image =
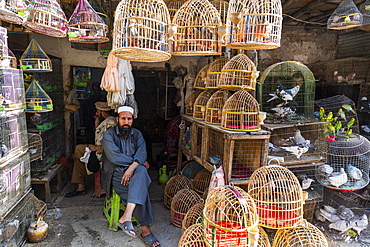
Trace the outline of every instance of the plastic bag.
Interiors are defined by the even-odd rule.
[[[225,181],[224,176],[223,166],[221,165],[216,169],[215,165],[214,168],[215,168],[212,174],[210,182],[209,189],[208,191],[210,191],[215,187],[216,187],[220,186],[225,185]]]
[[[73,112],[75,112],[80,108],[80,104],[78,100],[77,101],[77,96],[74,88],[73,90],[70,91],[69,95],[68,95],[65,103],[65,107],[64,108]]]

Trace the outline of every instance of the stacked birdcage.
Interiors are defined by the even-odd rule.
[[[0,70],[0,101],[2,102],[0,105],[0,115],[3,115],[2,111],[8,111],[19,110],[24,109],[25,104],[24,103],[25,96],[23,78],[23,74],[21,70],[10,68],[5,68]]]
[[[67,29],[66,25],[67,21],[65,14],[59,4],[57,0],[36,0],[32,1],[27,1],[29,2],[25,11],[26,14],[23,21],[23,26],[36,32],[55,37],[60,37],[62,38],[66,36]]]
[[[360,26],[362,25],[363,17],[362,13],[358,10],[355,4],[352,0],[345,0],[340,3],[340,4],[329,18],[327,22],[327,28],[330,29],[340,30],[347,29]]]
[[[199,89],[205,89],[205,82],[207,75],[207,71],[210,64],[208,64],[202,68],[198,73],[194,81],[194,86],[192,87]]]
[[[211,63],[210,63],[208,68],[207,71],[207,75],[205,81],[205,88],[208,89],[217,89],[219,88],[218,85],[221,73],[221,71],[224,66],[229,60],[225,57],[220,57],[216,59]]]
[[[112,51],[114,55],[120,58],[132,61],[145,62],[157,62],[169,60],[171,56],[169,51],[168,38],[168,23],[170,23],[169,13],[166,4],[161,0],[152,0],[148,1],[138,0],[130,0],[128,1],[121,1],[116,8],[113,35],[113,47]]]
[[[51,72],[52,70],[52,64],[50,59],[47,55],[43,50],[35,39],[32,39],[30,43],[25,51],[19,60],[21,69],[26,72],[38,72],[36,73],[45,72]]]
[[[210,181],[212,173],[206,169],[202,169],[204,170],[199,171],[195,177],[193,181],[194,190],[198,193],[198,194],[203,195],[203,194],[209,186]]]
[[[185,188],[187,189],[182,189],[176,193],[176,195],[172,198],[171,205],[171,220],[172,224],[176,226],[181,228],[182,226],[182,222],[190,208],[196,204],[197,202],[201,200],[201,198],[194,190]]]
[[[0,3],[0,20],[6,21],[12,23],[18,24],[22,24],[24,15],[25,15],[25,10],[27,5],[26,1],[12,0],[1,0]]]
[[[201,171],[205,169],[204,166],[197,162],[193,160],[191,160],[185,165],[181,172],[183,173],[181,174],[185,176],[189,179],[194,179],[197,174]]]
[[[366,31],[370,31],[370,0],[367,0],[359,6],[359,11],[362,13],[363,17],[362,25],[359,28]]]
[[[194,103],[193,117],[194,119],[203,120],[205,119],[206,107],[206,105],[210,97],[212,96],[213,92],[209,90],[207,90],[202,92],[201,92],[197,98],[196,99]]]
[[[43,144],[42,139],[40,135],[35,133],[28,133],[28,148],[30,155],[30,162],[37,160],[42,158],[42,146]]]
[[[244,89],[248,91],[252,91],[256,90],[256,79],[259,75],[259,71],[257,71],[256,67],[253,62],[249,59],[247,55],[243,54],[239,54],[228,61],[222,69],[221,71],[221,75],[218,82],[218,87],[223,89],[234,90]]]
[[[271,247],[271,246],[268,234],[266,232],[262,227],[258,226],[259,231],[259,235],[257,247]]]
[[[224,90],[218,90],[210,97],[206,105],[205,122],[211,124],[220,124],[221,122],[222,113],[222,109],[224,105],[227,100],[231,95],[230,91]]]
[[[17,69],[18,63],[17,64],[17,59],[13,52],[8,48],[8,55],[7,59],[9,60],[9,64],[8,67],[15,69]]]
[[[193,115],[194,105],[194,103],[196,99],[202,91],[203,90],[196,89],[195,88],[187,99],[186,98],[185,105],[185,114],[188,115]]]
[[[201,223],[197,223],[192,225],[188,228],[186,230],[181,236],[178,245],[178,247],[207,247],[206,243],[203,237],[203,228]]]
[[[191,207],[186,214],[182,222],[182,229],[185,230],[186,230],[191,226],[197,223],[198,221],[201,222],[202,214],[203,216],[204,202],[202,198],[200,202],[198,202]]]
[[[67,24],[68,31],[69,41],[73,42],[84,43],[101,43],[109,41],[109,37],[107,39],[108,27],[105,22],[95,11],[92,7],[87,0],[79,0],[77,5]]]
[[[191,189],[193,186],[192,187],[192,182],[186,177],[183,175],[178,174],[170,178],[168,182],[166,184],[164,191],[164,204],[167,208],[171,209],[171,203],[173,198],[177,193],[179,191],[182,189],[187,188]]]
[[[167,4],[168,9],[170,17],[170,21],[172,21],[175,15],[180,8],[186,1],[184,0],[179,0],[177,1],[172,1]]]
[[[7,67],[2,65],[8,57],[8,52],[7,29],[2,27],[0,27],[0,53],[1,67]]]
[[[207,0],[187,0],[180,8],[175,15],[172,21],[172,30],[169,34],[174,36],[172,47],[172,55],[181,56],[220,55],[222,46],[218,40],[217,28],[221,23],[220,15],[217,9]]]
[[[226,26],[227,31],[225,37],[227,47],[234,49],[244,49],[248,50],[261,49],[274,49],[280,47],[282,24],[282,5],[280,0],[241,1],[231,0],[229,4]]]
[[[47,94],[36,80],[33,80],[26,91],[25,95],[26,103],[26,108],[25,112],[29,113],[33,113],[48,112],[53,110],[53,104],[51,99],[49,95]]]

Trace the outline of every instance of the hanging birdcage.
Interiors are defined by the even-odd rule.
[[[220,55],[221,53],[222,46],[218,40],[217,30],[221,23],[220,15],[216,8],[207,0],[187,0],[180,8],[175,15],[172,21],[173,33],[172,55],[181,56],[189,56]]]
[[[180,8],[186,1],[184,0],[181,0],[177,1],[172,1],[167,4],[168,9],[170,17],[170,21],[171,23],[175,15]]]
[[[264,49],[274,49],[280,47],[282,24],[282,5],[280,0],[265,0],[245,1],[231,0],[229,3],[228,15],[226,25],[226,36],[225,34],[226,47],[234,49],[243,49],[247,50]]]
[[[183,175],[178,174],[170,178],[168,182],[166,184],[164,191],[164,205],[169,209],[171,209],[171,202],[176,193],[182,189],[187,188],[193,188],[192,183],[188,178]]]
[[[104,9],[101,5],[98,0],[88,0],[89,3],[95,11],[105,22],[105,24],[109,25],[109,17]]]
[[[73,42],[84,43],[101,43],[109,41],[107,37],[108,27],[105,22],[95,11],[91,6],[87,0],[79,0],[77,5],[67,24],[68,31],[69,41]]]
[[[221,22],[222,24],[226,24],[227,14],[229,3],[228,1],[220,0],[211,0],[210,2],[218,11],[220,15]]]
[[[216,59],[211,63],[210,63],[208,68],[207,71],[207,75],[205,81],[205,88],[208,89],[218,89],[218,85],[220,76],[221,75],[221,71],[224,66],[229,60],[225,57],[220,57]]]
[[[223,186],[218,186],[209,191],[205,204],[203,212],[203,228],[207,246],[216,246],[220,247],[235,246],[255,246],[254,244],[258,239],[258,217],[255,203],[253,201],[250,195],[239,187]]]
[[[203,194],[209,186],[210,181],[212,173],[206,169],[204,169],[197,173],[197,174],[194,179],[193,183],[194,189],[198,194],[203,195]]]
[[[259,231],[259,235],[257,247],[271,247],[271,246],[270,242],[269,237],[265,231],[262,227],[258,226]]]
[[[200,201],[201,202],[198,202],[191,207],[186,214],[182,222],[182,229],[185,230],[186,230],[191,226],[197,223],[198,221],[201,222],[202,214],[203,216],[204,202],[202,198]]]
[[[206,91],[201,92],[197,98],[196,99],[194,103],[193,117],[194,119],[203,120],[205,119],[206,105],[209,99],[212,95],[212,93],[210,90],[206,90]]]
[[[259,106],[257,101],[251,94],[244,90],[240,90],[232,95],[225,103],[224,107],[222,108],[221,127],[223,129],[237,131],[248,131],[246,132],[254,131],[258,131],[261,129],[260,124],[261,123],[260,119]]]
[[[196,99],[202,91],[203,90],[196,89],[195,88],[187,99],[186,98],[185,105],[185,114],[188,115],[193,115],[194,105],[194,103]]]
[[[157,62],[169,60],[171,56],[169,52],[168,39],[168,23],[170,23],[168,10],[163,0],[150,0],[146,1],[140,0],[130,0],[128,1],[121,1],[118,5],[116,9],[114,24],[113,45],[112,51],[114,55],[120,58],[132,61],[143,62]]]
[[[9,63],[9,67],[16,69],[17,69],[18,63],[17,64],[17,59],[13,52],[8,48],[8,56],[7,60],[8,58],[10,62]]]
[[[362,13],[363,17],[362,25],[359,28],[366,31],[370,31],[370,0],[367,0],[359,6],[359,11]]]
[[[23,26],[36,32],[55,37],[60,37],[62,38],[66,36],[67,26],[66,28],[67,20],[65,14],[57,1],[58,0],[35,0],[33,1],[29,1],[25,12],[26,14],[23,22]]]
[[[38,43],[35,39],[32,39],[30,43],[25,51],[19,60],[20,62],[20,66],[23,71],[30,72],[38,72],[36,73],[45,72],[51,72],[52,70],[52,65],[51,61],[47,55],[42,49]]]
[[[1,20],[12,23],[18,24],[22,24],[23,20],[24,15],[25,17],[25,12],[27,5],[26,1],[22,0],[0,0],[0,20]]]
[[[256,90],[256,80],[259,75],[259,71],[257,71],[256,67],[253,62],[249,59],[247,55],[243,54],[239,54],[228,61],[222,69],[221,71],[221,75],[218,82],[218,87],[223,89],[234,90],[244,89],[248,91],[252,91]]]
[[[296,227],[303,219],[303,207],[304,201],[302,189],[299,181],[295,175],[288,169],[279,165],[268,165],[257,169],[251,175],[248,186],[248,193],[252,198],[256,205],[259,218],[259,225],[263,227],[275,229],[289,228]]]
[[[356,6],[352,0],[343,0],[333,13],[329,18],[327,22],[327,29],[342,30],[347,29],[355,27],[361,26],[363,20],[363,16]]]
[[[201,223],[197,223],[197,224],[192,225],[188,228],[186,230],[181,236],[178,245],[178,247],[207,247],[207,246],[203,237],[203,228]]]
[[[49,96],[42,88],[36,80],[33,80],[26,91],[25,96],[26,100],[26,107],[25,112],[30,113],[36,113],[52,111],[53,110],[53,106],[51,98]]]
[[[230,91],[224,90],[218,90],[211,96],[207,102],[206,106],[205,121],[206,123],[213,124],[220,124],[221,122],[222,113],[222,109],[224,105],[227,100],[231,95]]]
[[[202,68],[198,73],[194,81],[194,86],[192,87],[199,89],[205,89],[205,82],[207,75],[207,71],[210,64],[208,64]]]
[[[7,38],[8,40],[7,33],[7,29],[3,27],[0,27],[0,53],[1,67],[8,67],[10,61],[6,59],[8,59],[8,43]]]
[[[176,226],[181,228],[182,226],[182,222],[189,209],[193,206],[199,201],[201,200],[201,198],[194,190],[190,189],[181,189],[181,190],[177,192],[175,196],[172,198],[171,205],[171,220],[172,224]]]

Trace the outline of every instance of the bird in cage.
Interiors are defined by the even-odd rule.
[[[369,111],[370,111],[370,104],[367,97],[362,97],[360,101],[360,110]]]
[[[355,110],[352,108],[353,107],[347,104],[344,105],[342,105],[342,109],[343,108],[348,111],[350,111],[354,114],[356,114]]]
[[[291,116],[295,114],[296,109],[293,110],[292,108],[288,107],[273,107],[275,108],[271,108],[270,111],[272,111],[274,115],[278,116],[282,118],[285,118]]]
[[[301,132],[298,128],[295,132],[293,137],[291,138],[293,142],[297,145],[304,144],[306,143],[306,139],[301,135]]]
[[[306,140],[304,144],[294,146],[286,147],[280,147],[283,149],[291,153],[296,156],[297,159],[300,159],[303,154],[307,152],[308,152],[310,145],[310,140]]]
[[[341,169],[340,167],[340,172],[334,172],[329,176],[328,177],[328,182],[332,185],[338,188],[340,186],[346,183],[347,183],[348,179],[347,175],[343,167]]]
[[[0,158],[1,158],[7,155],[8,151],[8,149],[4,142],[2,141],[4,140],[0,140]]]
[[[318,171],[320,174],[327,175],[327,176],[333,173],[334,169],[334,168],[327,164],[322,164],[324,165],[320,165],[318,168]]]
[[[329,205],[323,205],[323,209],[328,212],[332,214],[337,214],[337,209]]]
[[[338,111],[338,113],[339,117],[340,117],[346,121],[346,116],[343,110],[342,109],[341,107]]]
[[[362,171],[358,168],[352,165],[353,164],[348,164],[348,173],[351,178],[357,180],[361,180],[362,178]]]
[[[257,24],[254,28],[254,32],[253,33],[256,38],[260,40],[263,38],[268,39],[272,30],[272,26],[267,20],[263,23],[261,23]]]
[[[352,228],[351,223],[350,225],[350,221],[346,220],[339,220],[330,224],[329,225],[329,229],[334,229],[343,233]]]
[[[310,187],[313,181],[314,183],[315,181],[315,180],[308,177],[306,176],[308,175],[303,174],[303,178],[301,184],[302,189],[305,190],[309,188],[310,188]]]
[[[276,99],[281,99],[283,102],[277,105],[277,107],[280,107],[288,104],[291,103],[295,105],[299,105],[298,104],[294,99],[294,98],[298,93],[300,89],[300,86],[298,85],[290,89],[284,89],[284,88],[282,84],[278,84],[278,86],[275,92],[268,94],[273,97],[266,101],[269,102],[270,102]]]

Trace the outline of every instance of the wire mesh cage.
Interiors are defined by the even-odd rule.
[[[59,4],[57,0],[36,0],[32,1],[27,1],[29,2],[25,11],[26,14],[23,21],[23,26],[36,32],[55,37],[60,37],[62,38],[66,36],[67,29],[66,25],[67,21],[65,14]]]
[[[0,3],[0,20],[1,20],[12,23],[18,24],[22,24],[25,13],[26,5],[27,5],[25,1],[13,0],[1,0]]]
[[[207,133],[205,137],[207,141],[207,148],[204,149],[206,160],[209,163],[213,166],[214,165],[218,166],[222,164],[223,164],[224,160],[224,136],[222,132],[209,128]]]
[[[185,114],[188,115],[193,115],[194,105],[196,99],[202,91],[203,90],[196,89],[195,88],[187,99],[186,98],[185,105]]]
[[[8,55],[8,42],[7,29],[2,27],[0,27],[0,51],[1,67],[6,67],[4,63],[4,60],[7,59]]]
[[[207,75],[205,81],[205,88],[208,89],[217,89],[219,88],[218,85],[221,73],[221,71],[224,66],[229,60],[225,57],[220,57],[216,59],[211,63],[209,65],[207,71]]]
[[[197,98],[196,99],[194,103],[193,117],[194,119],[203,120],[205,119],[206,107],[206,105],[210,97],[211,97],[213,93],[211,90],[207,90],[202,92],[201,92]]]
[[[245,90],[240,90],[229,97],[224,106],[222,110],[221,127],[223,129],[237,131],[244,131],[249,132],[254,131],[258,131],[262,128],[260,127],[259,112],[259,105],[257,101],[250,93]]]
[[[26,103],[26,108],[25,112],[29,113],[33,113],[48,112],[53,110],[53,105],[52,101],[50,97],[43,89],[40,85],[37,80],[34,79],[31,83],[26,91],[25,95]]]
[[[182,149],[188,151],[190,155],[192,148],[192,144],[193,140],[192,135],[192,122],[190,121],[186,121],[183,117],[179,126],[180,130],[179,143],[179,149]],[[181,169],[185,169],[183,165],[186,165],[181,163],[182,167]],[[189,164],[192,161],[188,161]],[[186,176],[189,178],[187,175]]]
[[[367,0],[359,6],[359,11],[362,13],[363,17],[362,25],[359,28],[366,31],[370,31],[370,0]]]
[[[314,106],[315,88],[315,79],[313,74],[309,68],[300,62],[292,61],[286,61],[284,62],[276,63],[268,67],[259,78],[260,83],[262,83],[258,93],[258,100],[264,112],[268,112],[266,120],[266,123],[278,123],[301,122],[311,122],[313,119]]]
[[[186,230],[181,236],[178,245],[178,247],[207,247],[207,246],[203,237],[203,228],[201,223],[197,223],[192,225],[188,228]]]
[[[39,73],[42,72],[51,72],[52,70],[52,63],[50,59],[35,39],[32,39],[30,43],[25,51],[19,60],[21,69],[26,72],[35,72]]]
[[[170,178],[168,182],[166,184],[164,191],[164,205],[169,209],[171,209],[171,203],[173,198],[177,193],[179,191],[182,189],[187,188],[193,188],[192,183],[186,176],[178,174]]]
[[[37,160],[42,158],[42,139],[40,135],[35,133],[28,133],[28,148],[30,156],[30,162]]]
[[[204,170],[199,171],[195,177],[193,181],[194,190],[198,193],[198,194],[203,195],[203,194],[209,186],[212,173],[206,169],[202,169]]]
[[[0,115],[2,115],[2,111],[7,111],[20,110],[24,108],[25,92],[24,87],[23,74],[21,70],[10,68],[0,69]]]
[[[363,16],[362,14],[358,9],[352,0],[343,0],[339,5],[334,12],[329,18],[327,22],[327,28],[330,29],[341,30],[361,26],[363,20]]]
[[[109,21],[109,17],[104,9],[100,3],[100,1],[96,0],[88,0],[89,3],[99,16],[104,20],[107,25],[108,25],[110,20]]]
[[[234,49],[244,49],[248,50],[263,49],[274,49],[280,47],[282,24],[282,5],[280,0],[243,1],[231,0],[229,3],[228,15],[226,25],[227,31],[225,37],[227,47]]]
[[[175,15],[180,8],[186,1],[184,0],[181,0],[177,1],[172,1],[168,3],[167,4],[168,9],[170,18],[170,22],[172,21]]]
[[[194,88],[201,89],[205,89],[205,82],[207,75],[207,71],[210,64],[208,64],[202,68],[198,73],[194,81]]]
[[[205,118],[205,122],[211,124],[220,124],[221,122],[222,113],[222,109],[224,105],[227,100],[231,95],[230,91],[224,90],[219,90],[212,94],[212,95],[207,102],[206,107]]]
[[[175,15],[172,21],[174,30],[174,37],[172,47],[172,55],[179,56],[188,56],[217,55],[221,54],[222,45],[219,43],[217,29],[221,22],[220,15],[217,9],[207,0],[189,0],[182,5]]]
[[[204,206],[204,202],[202,198],[200,202],[198,202],[191,207],[186,214],[182,222],[182,228],[183,230],[187,230],[190,226],[197,224],[198,221],[202,218]],[[204,235],[202,234],[201,234],[202,236]]]
[[[107,36],[108,31],[108,27],[105,22],[96,12],[92,7],[87,0],[79,0],[79,1],[67,24],[67,33],[69,37],[69,41],[73,42],[84,43],[101,43],[109,41],[109,39]]]
[[[171,204],[171,220],[172,224],[176,226],[181,228],[182,226],[182,222],[190,208],[196,204],[197,202],[201,200],[201,197],[194,190],[185,188],[180,190],[176,194],[172,199]]]
[[[260,167],[251,175],[248,186],[248,193],[254,201],[256,205],[259,218],[259,225],[263,227],[275,229],[290,228],[296,227],[303,219],[303,204],[304,202],[302,189],[298,179],[289,169],[278,165],[267,165],[269,166]]]
[[[168,23],[170,23],[169,14],[166,4],[161,0],[152,0],[148,1],[138,0],[131,0],[127,1],[121,1],[116,8],[114,23],[113,38],[113,47],[112,51],[115,56],[131,61],[146,62],[155,62],[170,60],[171,54],[169,53],[168,36]]]
[[[253,62],[249,59],[247,55],[243,54],[239,54],[228,61],[222,69],[221,71],[221,75],[218,82],[218,87],[224,89],[233,90],[237,90],[244,89],[248,91],[252,91],[256,90],[256,79],[259,75],[259,71],[257,71],[256,67]]]
[[[203,228],[207,246],[255,246],[254,244],[258,238],[258,217],[255,203],[253,201],[250,195],[239,187],[223,186],[218,186],[209,191],[205,204],[203,212]]]

